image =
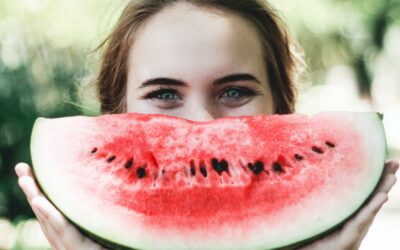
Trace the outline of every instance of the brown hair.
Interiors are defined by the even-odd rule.
[[[123,113],[126,109],[126,92],[128,64],[128,58],[131,45],[134,40],[135,32],[147,19],[157,13],[165,7],[177,2],[188,2],[198,6],[216,8],[223,10],[242,16],[253,24],[257,29],[260,35],[263,46],[266,65],[275,108],[275,113],[282,114],[293,113],[295,108],[296,94],[296,89],[295,84],[297,59],[290,47],[291,46],[284,23],[269,4],[264,0],[147,0],[138,1],[131,0],[124,9],[114,29],[111,33],[99,47],[105,49],[100,66],[100,70],[95,82],[97,87],[100,104],[102,113]]]

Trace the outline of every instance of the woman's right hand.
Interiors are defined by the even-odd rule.
[[[85,237],[71,224],[67,220],[45,197],[36,183],[30,167],[27,163],[18,163],[15,168],[15,170],[18,176],[18,181],[19,185],[25,194],[29,203],[39,222],[43,232],[44,233],[52,248],[56,250],[78,250],[82,249],[95,250],[106,249]]]

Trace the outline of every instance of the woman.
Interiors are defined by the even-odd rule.
[[[295,95],[296,58],[291,50],[289,41],[280,20],[265,2],[254,0],[224,0],[220,1],[204,0],[146,0],[141,2],[132,1],[128,4],[115,28],[103,45],[105,49],[97,84],[102,113],[136,112],[141,113],[159,113],[177,116],[193,120],[204,121],[226,116],[269,114],[277,113],[282,114],[294,112]],[[29,166],[23,163],[16,165],[19,182],[53,249],[101,249],[102,247],[81,235],[42,194],[36,184]],[[385,167],[385,173],[378,189],[371,200],[341,228],[303,248],[306,249],[357,249],[379,209],[387,201],[389,192],[396,180],[394,175],[398,167],[397,162],[388,162]]]

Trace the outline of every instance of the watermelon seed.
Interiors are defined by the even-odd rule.
[[[321,148],[314,146],[312,148],[313,151],[319,154],[322,154],[323,152],[323,150]]]
[[[256,175],[260,173],[264,170],[264,164],[260,161],[256,161],[258,162],[255,162],[253,169],[253,171]]]
[[[217,168],[218,168],[219,164],[219,162],[216,158],[212,158],[211,162],[214,169]]]
[[[110,157],[107,159],[107,163],[108,161],[109,163],[113,161],[114,159],[115,161],[116,156],[114,155]]]
[[[200,164],[200,170],[201,174],[205,177],[207,177],[207,172],[206,165],[204,161],[205,160],[201,160],[199,166]]]
[[[295,154],[295,159],[299,161],[303,160],[304,158],[304,157],[298,154]]]
[[[191,176],[194,176],[196,173],[195,164],[193,160],[191,160],[190,163],[190,170]]]
[[[228,164],[226,160],[224,160],[224,159],[219,162],[216,158],[213,158],[211,161],[212,167],[213,167],[215,171],[217,171],[220,176],[223,171],[227,171],[228,169]]]
[[[131,158],[126,162],[125,167],[127,169],[128,169],[132,166],[133,162],[133,158]]]
[[[200,169],[201,174],[205,177],[207,177],[207,171],[205,167],[203,166],[201,166]]]
[[[264,164],[260,161],[258,161],[253,164],[252,163],[248,163],[248,168],[256,175],[257,175],[263,171],[264,171]]]
[[[327,146],[332,148],[335,147],[335,144],[331,143],[333,142],[326,141],[325,143]]]
[[[140,180],[142,178],[145,177],[146,171],[145,173],[145,169],[143,167],[139,167],[136,172],[137,175]]]
[[[193,166],[190,168],[190,172],[193,177],[196,173],[195,168]]]
[[[275,162],[273,165],[273,170],[278,173],[283,173],[284,171],[280,164]]]
[[[231,176],[228,168],[228,162],[227,161],[223,159],[220,163],[221,166],[222,164],[222,168],[224,168],[226,172],[229,176]]]
[[[92,154],[96,153],[98,149],[96,147],[92,149],[91,152]]]

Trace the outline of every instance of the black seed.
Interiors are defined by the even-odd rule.
[[[162,171],[162,175],[164,175],[166,171],[164,168]]]
[[[125,167],[127,169],[128,169],[132,166],[133,162],[133,158],[131,158],[126,162]]]
[[[190,172],[193,177],[196,173],[195,167],[193,166],[190,167]]]
[[[220,161],[220,167],[224,170],[222,171],[227,171],[228,169],[228,162],[227,161],[223,159],[223,160]]]
[[[196,173],[196,170],[194,161],[192,159],[190,162],[190,172],[193,177]]]
[[[109,163],[113,161],[114,159],[115,161],[116,156],[114,155],[112,156],[111,156],[107,159],[107,163],[108,161]]]
[[[253,171],[254,167],[255,166],[251,163],[247,163],[249,164],[247,165],[250,170]]]
[[[201,166],[200,169],[201,174],[205,177],[207,177],[207,171],[205,167],[203,166]]]
[[[273,170],[278,173],[280,173],[284,172],[283,169],[280,164],[275,162],[273,165]]]
[[[98,149],[96,147],[92,149],[91,152],[92,154],[96,153]]]
[[[228,167],[228,165],[227,161],[223,160],[222,159],[219,163],[218,160],[215,158],[214,157],[211,161],[212,166],[214,170],[218,172],[218,174],[220,174],[224,171],[227,171]]]
[[[303,160],[304,158],[304,157],[298,154],[295,154],[295,159],[299,161]]]
[[[313,151],[319,154],[322,154],[323,152],[323,150],[321,148],[314,146],[312,148]]]
[[[146,173],[144,168],[143,167],[139,167],[136,172],[136,173],[138,177],[138,178],[142,178],[145,177]]]
[[[253,170],[254,174],[258,175],[260,173],[264,170],[264,165],[261,161],[257,161],[253,166],[252,172]]]
[[[332,148],[335,147],[335,144],[331,143],[333,142],[326,141],[325,143],[327,146]]]
[[[216,158],[212,158],[211,163],[213,167],[213,168],[217,168],[219,164],[218,160]]]

